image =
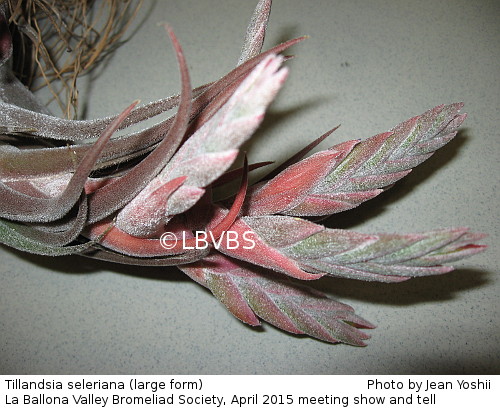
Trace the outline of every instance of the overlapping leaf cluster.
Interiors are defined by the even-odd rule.
[[[193,279],[210,290],[236,317],[251,325],[259,325],[259,317],[291,333],[304,333],[326,341],[363,345],[368,335],[359,329],[373,326],[353,313],[352,308],[289,279],[312,280],[327,276],[393,282],[451,271],[445,264],[476,253],[485,248],[474,243],[483,237],[464,228],[444,229],[418,234],[365,234],[324,227],[307,217],[323,217],[352,208],[384,191],[453,138],[466,115],[459,112],[463,104],[441,105],[369,139],[349,141],[308,156],[308,152],[330,133],[324,135],[258,182],[248,187],[247,171],[263,164],[256,164],[231,170],[242,144],[249,139],[263,119],[264,113],[285,81],[288,72],[279,53],[303,39],[292,40],[261,53],[271,2],[260,0],[252,18],[237,67],[221,79],[193,90],[182,50],[172,30],[167,28],[178,60],[181,77],[181,94],[138,107],[135,102],[115,117],[86,121],[64,120],[32,110],[34,97],[14,80],[3,86],[0,104],[0,217],[0,238],[4,244],[33,253],[56,256],[76,253],[121,263],[144,265],[176,265]],[[213,202],[211,188],[237,178],[242,180],[239,190],[226,201]],[[127,133],[128,127],[177,107],[176,114],[140,131]],[[250,234],[254,247],[233,247],[221,239],[229,229],[242,237]],[[1,32],[1,68],[6,74],[12,47],[8,33]],[[200,230],[211,239],[211,247],[186,246]],[[16,105],[8,98],[16,92]]]

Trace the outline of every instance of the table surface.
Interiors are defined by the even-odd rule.
[[[394,285],[327,278],[312,284],[332,297],[353,306],[358,314],[376,324],[366,348],[327,344],[307,337],[289,335],[267,324],[254,329],[233,318],[211,294],[173,268],[147,268],[116,265],[79,257],[52,258],[29,255],[1,246],[0,289],[0,373],[35,374],[163,373],[178,374],[289,374],[496,373],[500,372],[498,244],[500,77],[500,5],[499,1],[433,0],[321,1],[275,0],[265,48],[299,35],[308,34],[311,38],[291,50],[297,58],[287,63],[292,73],[248,149],[250,160],[282,160],[331,127],[343,124],[320,149],[351,138],[364,138],[388,130],[396,124],[441,103],[463,101],[469,115],[457,137],[388,192],[354,210],[331,218],[327,225],[367,232],[415,232],[462,225],[487,234],[488,251],[456,264],[458,270],[442,276],[421,278]],[[231,69],[237,61],[246,26],[256,1],[233,0],[185,1],[146,1],[135,23],[133,35],[94,76],[82,78],[80,85],[86,119],[114,114],[139,97],[144,103],[176,93],[179,89],[177,65],[161,22],[171,23],[185,51],[195,86],[217,79]]]

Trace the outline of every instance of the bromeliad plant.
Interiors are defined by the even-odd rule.
[[[463,104],[441,105],[366,140],[348,141],[308,156],[309,151],[333,131],[328,132],[259,181],[249,186],[247,172],[268,163],[248,165],[230,170],[242,146],[261,123],[265,111],[285,81],[288,73],[279,54],[304,38],[297,38],[261,53],[271,2],[260,0],[250,23],[238,66],[219,80],[192,90],[183,52],[172,30],[167,27],[178,61],[181,77],[181,94],[137,107],[135,102],[115,117],[85,121],[63,120],[35,110],[41,105],[11,75],[7,64],[13,49],[8,32],[2,30],[1,49],[2,90],[0,108],[0,179],[0,237],[4,245],[42,255],[78,254],[119,263],[142,265],[177,265],[184,273],[206,288],[238,318],[249,325],[260,325],[259,318],[291,333],[304,334],[326,341],[362,345],[369,336],[361,330],[374,326],[353,313],[353,309],[291,279],[312,280],[327,276],[386,282],[400,282],[411,278],[450,272],[447,263],[481,252],[485,246],[473,244],[484,236],[460,227],[415,234],[365,234],[323,227],[317,220],[350,209],[386,190],[453,138],[466,115],[460,113]],[[211,188],[241,178],[239,190],[221,201],[214,201]],[[140,131],[126,133],[128,127],[177,107],[176,114]],[[224,239],[228,232],[247,241],[237,246]],[[201,231],[209,246],[197,246]]]

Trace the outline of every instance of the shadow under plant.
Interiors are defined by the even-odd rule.
[[[437,106],[369,139],[347,141],[310,155],[310,151],[334,131],[329,131],[269,173],[250,184],[248,174],[263,164],[248,164],[246,158],[240,168],[232,169],[241,149],[263,121],[266,110],[284,84],[289,72],[281,53],[304,39],[293,39],[261,52],[272,2],[260,0],[250,22],[238,66],[219,80],[193,89],[182,48],[171,27],[165,26],[177,57],[181,81],[181,94],[138,107],[133,103],[117,116],[87,121],[62,120],[32,108],[43,106],[27,91],[22,98],[32,110],[13,104],[10,97],[21,89],[19,83],[1,84],[5,94],[0,102],[0,128],[3,144],[0,148],[0,241],[13,248],[39,255],[62,257],[75,254],[124,265],[178,267],[184,274],[208,289],[239,320],[256,327],[264,320],[287,332],[308,335],[327,342],[364,346],[372,324],[354,313],[354,309],[299,281],[312,281],[325,277],[392,283],[399,292],[411,286],[414,297],[419,286],[443,280],[438,276],[454,269],[448,264],[485,250],[476,243],[485,236],[462,228],[446,228],[415,234],[361,233],[315,223],[334,214],[350,210],[380,195],[454,138],[466,115],[461,113],[462,103]],[[389,288],[380,284],[337,286],[334,292],[378,301],[373,291]],[[128,128],[177,107],[176,114],[138,132],[128,132]],[[1,31],[2,70],[8,70],[13,43],[8,32]],[[238,186],[225,200],[213,201],[212,189],[232,181],[240,181]],[[427,277],[416,287],[401,283],[416,277]],[[403,303],[391,292],[381,303]],[[121,273],[134,274],[134,269],[120,268]],[[431,176],[433,162],[424,172]],[[155,269],[148,268],[151,276],[156,279]],[[4,9],[1,17],[5,23],[8,16]]]

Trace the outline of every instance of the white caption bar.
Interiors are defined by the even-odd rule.
[[[270,408],[302,409],[321,408],[350,408],[363,409],[390,408],[441,409],[477,407],[483,409],[492,409],[498,395],[499,376],[290,376],[82,376],[20,376],[2,376],[0,383],[0,409],[50,409],[71,408],[94,409],[100,408],[113,409],[218,408],[237,409]]]

